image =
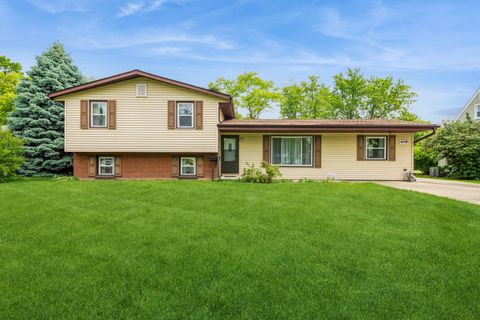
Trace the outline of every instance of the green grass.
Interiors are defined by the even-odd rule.
[[[191,181],[118,181],[66,182],[27,179],[0,185],[0,319],[124,319],[321,319],[477,319],[480,314],[480,207],[438,197],[363,183],[281,183],[269,185]]]
[[[421,178],[437,179],[444,180],[454,181],[463,182],[469,183],[480,184],[480,180],[464,180],[452,178],[446,177],[432,177],[428,175],[418,174],[417,174],[414,176]]]

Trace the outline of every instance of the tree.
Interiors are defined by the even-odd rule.
[[[284,87],[282,91],[283,95],[280,105],[281,117],[291,119],[302,118],[306,119],[327,118],[354,119],[400,119],[410,121],[419,121],[418,117],[408,109],[415,100],[416,95],[403,80],[395,80],[390,76],[384,78],[376,77],[366,78],[359,69],[348,69],[345,74],[341,73],[333,76],[334,84],[332,89],[318,81],[318,77],[311,75],[307,81],[303,81],[299,85],[295,84]]]
[[[15,175],[16,170],[20,168],[24,160],[23,157],[22,140],[13,136],[9,131],[0,131],[0,182],[3,182],[9,179]]]
[[[437,134],[429,141],[429,145],[438,159],[446,159],[447,165],[444,171],[450,176],[462,179],[480,179],[480,168],[479,164],[480,154],[480,123],[476,121],[472,121],[468,116],[466,121],[445,123],[444,127],[438,130]]]
[[[72,160],[71,155],[64,153],[64,108],[62,103],[53,101],[48,98],[48,94],[60,90],[84,83],[84,78],[60,42],[55,42],[48,50],[36,58],[36,63],[27,74],[27,78],[21,81],[17,89],[17,96],[14,103],[15,109],[8,119],[9,127],[15,136],[20,137],[24,140],[25,163],[19,172],[25,175],[44,175],[67,174],[71,168]]]
[[[272,107],[272,103],[279,100],[280,96],[272,81],[269,81],[261,79],[256,72],[244,72],[238,76],[236,80],[231,80],[220,77],[216,81],[209,84],[209,88],[214,91],[227,93],[233,97],[235,105],[240,109],[246,111],[246,118],[255,119],[259,118],[262,112]]]
[[[294,84],[283,88],[282,93],[282,98],[280,101],[280,111],[282,118],[293,119],[299,118],[304,119],[331,118],[334,116],[332,106],[333,97],[328,87],[321,83],[319,83],[319,77],[315,76],[310,76],[307,81],[302,81],[300,85]]]
[[[365,108],[365,103],[367,91],[367,81],[359,69],[352,69],[348,68],[346,75],[342,73],[333,76],[334,81],[333,96],[335,118],[348,119],[355,119],[362,118],[362,112]]]
[[[21,71],[22,66],[18,63],[13,62],[5,56],[0,56],[0,126],[6,123],[7,116],[13,109],[13,105],[16,94],[15,90],[19,82],[23,75]]]

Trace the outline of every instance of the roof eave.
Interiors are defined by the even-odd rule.
[[[427,126],[306,126],[308,125],[302,126],[232,126],[219,124],[218,127],[220,132],[242,132],[246,133],[251,132],[251,133],[260,132],[274,132],[278,133],[283,132],[309,133],[328,132],[386,132],[384,133],[393,132],[407,132],[411,133],[430,130],[434,130],[440,126],[435,125]]]
[[[132,70],[127,72],[92,81],[84,84],[65,89],[55,92],[49,94],[48,97],[52,99],[65,95],[102,86],[111,84],[135,78],[140,77],[144,77],[150,79],[196,91],[209,95],[215,96],[226,100],[231,101],[231,96],[221,93],[175,80],[163,77],[153,74],[149,73],[139,70]]]

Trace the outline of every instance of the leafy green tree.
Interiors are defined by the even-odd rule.
[[[359,69],[348,69],[346,74],[341,73],[333,76],[334,82],[333,92],[334,98],[333,102],[334,104],[334,113],[336,118],[347,119],[355,119],[362,118],[362,112],[365,108],[368,82],[367,81]]]
[[[480,154],[480,122],[468,119],[462,122],[450,122],[445,124],[429,142],[429,145],[438,159],[447,159],[447,166],[444,171],[450,176],[462,179],[480,179],[480,168],[479,164]]]
[[[14,109],[8,120],[9,127],[15,136],[20,137],[24,140],[25,162],[19,172],[24,175],[52,175],[69,173],[72,162],[72,155],[64,153],[64,108],[62,104],[49,99],[47,94],[83,83],[84,78],[61,43],[55,42],[48,50],[36,58],[36,64],[27,73],[27,77],[17,86],[17,96],[14,103]]]
[[[16,170],[20,168],[24,160],[23,155],[22,140],[13,136],[9,131],[0,131],[0,182],[4,182],[14,176],[16,172]]]
[[[413,121],[418,119],[418,117],[410,112],[409,108],[414,101],[417,95],[411,91],[411,87],[406,84],[403,80],[399,80],[395,81],[391,76],[384,77],[386,78],[374,77],[367,80],[365,90],[364,117],[368,119],[377,119],[381,118],[388,119],[400,119]]]
[[[16,95],[16,88],[21,79],[23,75],[21,71],[22,68],[20,64],[12,61],[4,56],[0,56],[0,126],[6,123],[7,116],[13,109],[14,99]]]
[[[209,84],[209,88],[214,91],[227,93],[233,97],[235,105],[240,109],[246,111],[246,118],[255,119],[259,118],[262,112],[272,107],[272,104],[280,99],[280,95],[274,86],[273,82],[261,79],[256,72],[246,72],[239,75],[235,80],[231,80],[220,77],[216,81]]]
[[[332,106],[333,96],[327,86],[319,82],[319,77],[315,76],[310,76],[307,81],[302,81],[299,85],[295,84],[284,87],[282,91],[283,95],[280,101],[280,111],[282,118],[293,119],[299,118],[304,119],[331,118],[334,116]]]

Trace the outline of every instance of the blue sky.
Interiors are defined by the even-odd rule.
[[[233,77],[244,71],[257,71],[262,77],[272,80],[279,86],[304,80],[308,75],[318,75],[326,84],[331,84],[331,76],[350,67],[360,67],[366,75],[391,75],[405,80],[420,95],[412,110],[425,119],[436,122],[454,117],[480,85],[480,1],[299,1],[254,1],[146,0],[95,1],[87,0],[0,0],[0,54],[19,62],[27,69],[34,63],[35,55],[41,54],[55,39],[63,42],[77,64],[86,76],[98,78],[136,68],[205,87],[218,76]],[[262,117],[278,117],[278,110],[271,110]]]

